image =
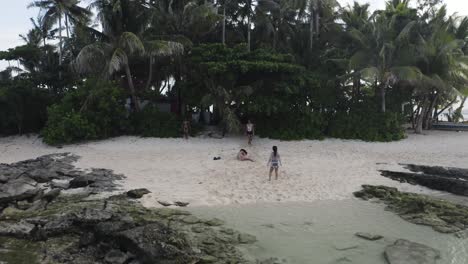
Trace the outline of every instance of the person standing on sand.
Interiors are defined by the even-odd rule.
[[[274,170],[275,172],[275,180],[278,180],[278,172],[279,166],[282,166],[280,155],[278,152],[278,150],[277,146],[273,146],[273,151],[271,154],[267,164],[270,168],[269,175],[269,181],[271,181],[272,173]]]
[[[246,133],[248,137],[248,145],[252,145],[252,141],[254,134],[254,124],[250,121],[252,120],[248,120],[248,122],[246,126]]]
[[[182,125],[184,136],[185,139],[189,139],[190,131],[190,123],[187,118],[184,122],[183,120],[183,125]]]

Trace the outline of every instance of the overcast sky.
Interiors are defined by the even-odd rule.
[[[22,44],[18,34],[25,34],[31,27],[31,23],[29,19],[32,17],[37,17],[38,13],[38,9],[27,9],[27,5],[33,1],[31,0],[9,0],[7,1],[3,0],[3,4],[0,10],[0,50],[4,50]],[[457,12],[460,15],[468,15],[468,0],[444,0],[448,7],[449,13]],[[383,8],[385,1],[383,0],[358,0],[358,2],[363,3],[370,2],[372,9]],[[343,5],[354,2],[352,0],[338,0]],[[0,61],[0,69],[4,68],[7,63],[3,61]]]

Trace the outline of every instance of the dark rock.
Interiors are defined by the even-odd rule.
[[[4,184],[5,183],[10,179],[8,178],[4,175],[0,175],[0,183]]]
[[[70,181],[69,186],[69,188],[75,189],[76,188],[80,188],[88,186],[96,181],[94,176],[86,175],[83,175],[79,176]]]
[[[194,261],[194,257],[190,256],[192,251],[186,240],[172,230],[158,223],[154,223],[148,225],[127,230],[116,234],[116,238],[119,244],[129,251],[138,256],[142,263],[156,263],[165,259],[169,259],[173,260],[173,263],[189,263]]]
[[[88,223],[86,224],[95,223],[99,223],[103,221],[109,220],[112,218],[113,214],[110,212],[103,210],[98,209],[84,208],[84,209],[80,211],[81,212],[75,214],[75,218],[74,221],[82,223]]]
[[[29,223],[25,221],[21,221],[16,223],[8,222],[0,222],[0,236],[9,236],[21,238],[25,238],[29,236],[34,231],[35,227],[34,225]]]
[[[177,201],[173,203],[176,204],[174,205],[181,207],[185,207],[189,205],[189,203],[187,202],[183,202]]]
[[[67,216],[63,216],[52,220],[49,220],[43,227],[39,229],[38,234],[39,238],[44,239],[54,236],[62,235],[63,234],[70,233],[74,223],[72,218],[70,218]]]
[[[95,243],[96,241],[95,235],[93,233],[89,232],[84,232],[80,237],[79,242],[79,246],[82,247],[86,247]]]
[[[42,200],[43,199],[48,202],[50,202],[60,195],[61,191],[60,189],[54,189],[46,193],[42,196]]]
[[[126,254],[118,250],[112,249],[114,250],[111,250],[106,254],[104,259],[106,263],[111,264],[122,264],[126,263],[129,258],[130,257]]]
[[[452,203],[448,201],[441,200],[418,194],[399,192],[397,189],[383,186],[377,186],[363,185],[363,190],[358,192],[358,197],[365,197],[369,199],[378,198],[387,204],[387,210],[394,212],[407,221],[417,224],[430,226],[436,231],[447,233],[454,233],[468,228],[468,207]]]
[[[34,180],[39,183],[46,183],[58,178],[58,176],[55,171],[52,171],[47,169],[43,169],[39,168],[40,169],[34,169],[26,173],[28,177]]]
[[[137,189],[131,190],[127,192],[127,196],[134,199],[138,199],[143,197],[145,195],[151,193],[150,191],[144,188],[140,188],[142,189]]]
[[[379,240],[383,238],[383,236],[379,235],[372,234],[363,232],[359,232],[354,234],[356,235],[356,236],[364,239],[372,241]]]
[[[163,206],[167,207],[172,205],[173,204],[165,201],[159,201],[157,202]]]
[[[31,199],[37,195],[41,191],[37,187],[36,189],[37,183],[29,178],[25,177],[22,178],[11,180],[7,183],[0,186],[0,204],[7,204],[11,202],[24,200]]]
[[[390,264],[436,264],[438,259],[440,258],[440,252],[437,250],[427,246],[420,244],[401,239],[396,241],[395,244],[388,246],[385,250],[385,257]]]
[[[454,176],[448,176],[444,174],[439,175],[420,173],[394,172],[395,171],[381,171],[381,175],[388,178],[402,182],[421,185],[432,189],[437,190],[446,191],[458,195],[468,196],[468,175],[462,178]]]

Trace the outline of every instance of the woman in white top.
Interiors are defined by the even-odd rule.
[[[251,145],[252,145],[252,141],[254,134],[254,125],[249,119],[248,122],[246,126],[246,133],[248,137],[248,144]]]
[[[280,155],[278,152],[278,150],[277,146],[273,146],[273,152],[272,152],[268,161],[267,166],[270,166],[269,177],[269,181],[271,181],[272,172],[275,171],[275,180],[279,179],[278,178],[278,172],[279,166],[282,166]]]

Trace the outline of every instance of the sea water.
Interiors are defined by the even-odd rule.
[[[443,234],[433,231],[431,227],[412,224],[402,219],[394,213],[384,210],[385,206],[381,204],[352,199],[341,201],[318,201],[310,203],[279,203],[213,207],[199,207],[190,209],[195,215],[205,218],[217,217],[225,221],[227,226],[256,236],[259,242],[242,248],[250,259],[257,259],[262,260],[275,257],[287,263],[302,264],[354,263],[361,264],[383,264],[387,263],[384,256],[385,247],[392,244],[398,239],[404,239],[414,242],[421,243],[441,251],[442,257],[438,263],[443,264],[468,264],[468,239],[461,239],[449,234]],[[384,236],[382,240],[374,241],[365,240],[355,236],[355,232],[365,232]]]

